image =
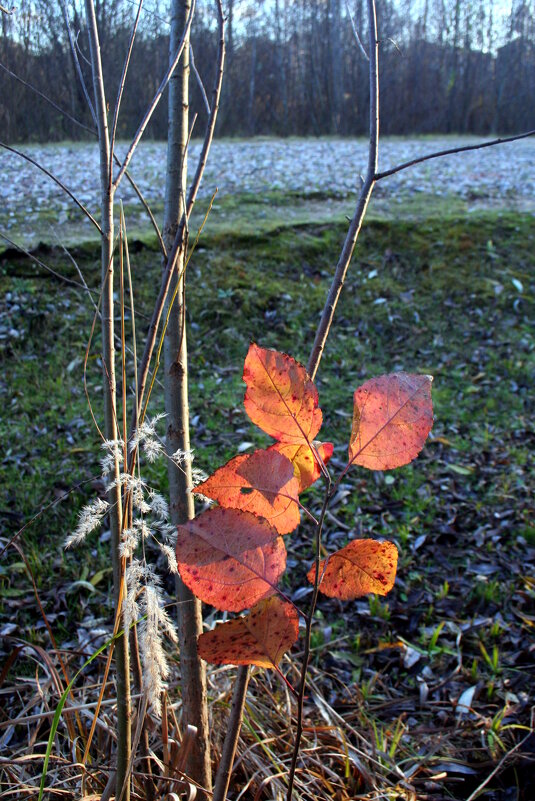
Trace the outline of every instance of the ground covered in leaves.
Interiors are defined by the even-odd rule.
[[[535,531],[533,522],[534,456],[535,294],[534,271],[535,229],[532,215],[482,211],[470,216],[427,216],[418,220],[376,218],[365,226],[317,379],[324,420],[322,438],[336,444],[331,466],[334,475],[345,466],[354,389],[372,376],[401,369],[434,374],[435,426],[422,455],[410,466],[384,474],[355,469],[342,483],[326,520],[325,547],[332,552],[355,534],[393,540],[401,552],[396,585],[390,596],[346,604],[322,599],[313,630],[313,658],[300,789],[300,798],[381,799],[529,801],[534,795]],[[74,553],[61,549],[82,505],[104,489],[98,470],[99,447],[84,393],[83,370],[94,311],[74,261],[90,288],[98,287],[98,253],[91,243],[67,254],[41,248],[38,259],[74,283],[66,284],[35,262],[8,251],[1,257],[1,470],[2,548],[19,529],[25,529],[4,553],[1,565],[0,772],[6,797],[34,797],[61,680],[51,633],[72,674],[105,639],[111,624],[110,577],[107,531],[100,531]],[[243,413],[242,365],[250,341],[285,351],[305,363],[347,224],[340,216],[328,223],[280,225],[257,235],[209,225],[188,268],[192,437],[197,466],[209,473],[235,454],[268,444]],[[285,769],[291,756],[291,699],[278,676],[254,675],[231,799],[282,799]],[[138,338],[141,342],[159,282],[160,258],[155,248],[131,242]],[[312,557],[311,529],[305,520],[291,539],[285,591],[305,610],[310,589],[304,577]],[[66,744],[67,722],[52,757],[53,798],[68,797],[79,776]],[[74,687],[84,726],[89,722],[103,665],[96,659]],[[212,716],[224,728],[232,670],[220,669],[211,674]],[[95,416],[101,422],[98,332],[87,353],[87,385]],[[105,750],[113,713],[112,689],[100,717],[99,734]],[[298,683],[300,647],[281,663],[290,684]],[[165,492],[165,468],[149,468],[151,482]],[[313,512],[319,509],[321,494],[316,488],[304,496]],[[177,702],[175,675],[169,689],[170,703]],[[162,410],[157,388],[153,412]]]

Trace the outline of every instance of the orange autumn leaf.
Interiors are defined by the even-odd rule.
[[[320,562],[320,580],[319,589],[325,595],[343,600],[352,600],[370,593],[385,595],[394,587],[398,555],[396,546],[390,542],[381,542],[369,539],[359,539],[353,541],[327,559]],[[313,584],[316,574],[314,565],[308,572],[307,578]]]
[[[247,512],[217,507],[207,511],[185,524],[178,526],[176,552],[178,567],[181,578],[197,597],[219,609],[230,611],[241,611],[252,606],[263,598],[272,594],[286,566],[286,550],[282,539],[274,528],[265,520]]]
[[[294,475],[293,465],[285,455],[269,450],[258,450],[251,454],[239,455],[217,470],[203,483],[199,485],[193,490],[217,501],[222,507],[239,509],[264,517],[281,534],[289,533],[299,525],[300,519],[298,500],[298,482]]]
[[[300,444],[313,441],[321,427],[322,421],[322,413],[318,406],[318,394],[315,386],[309,377],[304,366],[286,354],[277,351],[261,348],[253,343],[250,347],[244,364],[243,379],[247,385],[244,401],[245,410],[252,421],[268,434],[281,442]]]
[[[292,463],[295,477],[297,478],[299,484],[298,493],[300,494],[318,479],[321,474],[320,465],[312,448],[307,444],[296,444],[279,442],[269,448],[270,451],[277,451],[287,457]],[[324,464],[327,464],[333,453],[334,448],[332,443],[326,443],[314,442],[313,444]]]
[[[373,470],[387,470],[410,463],[421,450],[433,424],[433,415],[431,397],[431,387],[432,377],[425,375],[395,373],[374,378],[364,383],[354,394],[354,415],[349,450],[349,464],[357,464]]]
[[[259,602],[248,615],[219,624],[213,630],[201,634],[198,639],[198,652],[201,657],[212,664],[255,665],[266,668],[275,668],[284,654],[298,640],[298,613],[292,605],[275,596]]]

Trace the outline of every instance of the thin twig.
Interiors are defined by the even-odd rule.
[[[534,735],[533,729],[528,732],[528,734],[509,751],[505,753],[498,763],[486,778],[470,795],[467,799],[467,801],[475,801],[476,798],[479,797],[481,792],[487,785],[500,771],[513,754],[517,751]]]
[[[190,65],[196,78],[203,100],[208,116],[210,113],[210,107],[204,86],[203,82],[195,64],[194,54],[192,45],[190,43]]]
[[[88,295],[94,310],[98,312],[98,308],[96,303],[93,299],[93,294],[99,295],[99,293],[91,290],[86,281],[83,274],[81,269],[78,264],[76,260],[65,245],[61,243],[59,245],[64,253],[71,262],[73,266],[78,274],[83,285]]]
[[[161,232],[157,222],[147,201],[146,200],[139,187],[130,174],[128,170],[125,172],[125,176],[136,193],[148,216],[152,225],[158,240],[160,250],[165,258],[167,258],[167,253]],[[113,157],[116,164],[120,165],[120,161],[114,152]]]
[[[227,726],[227,730],[224,741],[221,758],[217,771],[212,801],[225,801],[227,794],[242,722],[249,679],[249,666],[239,666],[234,684],[232,703]]]
[[[72,35],[66,7],[65,0],[60,0],[62,11],[67,32],[72,56],[75,67],[87,104],[96,127],[98,127],[96,113],[88,90],[84,79],[74,41]]]
[[[150,323],[144,350],[138,372],[138,409],[142,406],[150,366],[155,346],[161,318],[182,244],[186,222],[184,216],[177,230],[171,250],[168,254],[166,266],[163,273],[160,289]],[[224,28],[225,24],[221,0],[217,0],[219,36],[218,65],[212,95],[212,102],[210,114],[194,178],[189,191],[186,218],[190,217],[203,176],[212,140],[218,113],[225,57]],[[137,413],[131,427],[133,431],[137,424]]]
[[[116,190],[133,156],[137,146],[161,98],[163,93],[177,66],[181,58],[185,43],[189,35],[195,4],[193,1],[191,7],[181,41],[174,58],[155,95],[143,118],[133,139],[113,184],[114,189]]]
[[[121,102],[124,91],[130,61],[144,0],[139,0],[137,12],[132,29],[126,56],[124,61],[123,68],[119,84],[117,97],[115,105],[110,137],[110,152],[113,158],[118,120]],[[111,186],[113,176],[112,171],[113,167],[113,163],[110,159],[110,169],[109,182]]]
[[[6,235],[0,231],[0,237],[6,241],[9,245],[23,254],[56,278],[68,284],[86,291],[91,295],[94,294],[99,294],[91,290],[84,282],[83,284],[73,280],[57,272],[43,262],[33,254],[21,245],[17,244]]]
[[[370,106],[368,168],[359,198],[356,211],[348,231],[318,328],[307,368],[310,377],[314,380],[321,358],[327,337],[329,333],[337,304],[374,185],[378,159],[379,117],[378,39],[375,0],[368,0],[369,34],[369,60]],[[308,666],[310,657],[312,627],[321,578],[320,573],[320,564],[322,540],[322,531],[328,504],[331,498],[331,482],[327,471],[324,497],[320,516],[315,532],[315,550],[314,561],[315,571],[312,596],[306,622],[305,640],[301,671],[301,677],[297,705],[297,715],[295,739],[288,779],[287,801],[291,801],[292,797],[303,729],[303,718]]]
[[[0,68],[7,72],[11,76],[42,98],[72,122],[93,135],[93,136],[98,137],[97,131],[74,118],[33,85],[24,80],[0,63]],[[150,207],[139,187],[127,169],[124,174],[137,195],[149,218],[157,237],[161,252],[167,259],[167,253],[159,227]],[[116,164],[120,167],[122,163],[115,153],[113,153],[113,158]]]
[[[300,748],[303,726],[304,701],[307,682],[307,674],[311,648],[311,632],[319,590],[320,578],[321,543],[323,524],[328,504],[330,500],[330,482],[326,482],[325,490],[321,513],[315,533],[315,557],[314,561],[315,573],[312,596],[308,614],[305,620],[306,630],[305,628],[304,651],[302,661],[300,683],[297,702],[297,716],[294,746],[288,779],[287,801],[291,801]]]
[[[64,116],[77,126],[96,136],[96,131],[78,120],[57,104],[50,98],[36,87],[25,80],[18,75],[7,68],[4,64],[0,63],[0,69],[4,70],[7,74],[38,95]]]
[[[359,49],[366,60],[369,61],[369,57],[364,47],[360,38],[356,24],[351,13],[348,0],[346,0],[346,8],[352,29],[355,40]]]
[[[26,160],[44,173],[64,191],[82,211],[98,230],[101,235],[103,233],[100,225],[88,210],[64,184],[57,177],[38,162],[23,152],[16,149],[0,141],[0,147],[2,147],[8,151]]]
[[[354,216],[351,221],[335,272],[332,284],[320,320],[307,370],[313,380],[320,362],[327,337],[331,326],[335,311],[356,244],[369,201],[375,184],[378,160],[379,117],[378,41],[375,2],[368,0],[370,61],[369,66],[370,96],[369,147],[367,172],[362,186]]]
[[[109,180],[111,165],[110,145],[105,87],[102,66],[100,42],[94,0],[85,0],[86,17],[89,37],[99,145],[101,206],[101,228],[102,344],[101,348],[103,375],[104,413],[106,440],[117,440],[117,400],[115,366],[114,333],[113,260],[114,238],[113,204],[114,189]],[[124,801],[130,801],[130,784],[128,780],[128,768],[131,750],[131,711],[128,637],[124,636],[116,645],[117,709],[116,796],[124,789]],[[111,553],[116,614],[120,617],[124,587],[125,561],[120,554],[122,511],[119,458],[115,453],[113,474],[115,481],[107,493],[110,505]]]
[[[410,167],[429,160],[454,154],[481,149],[519,140],[530,137],[535,135],[535,129],[509,137],[503,137],[494,139],[486,142],[482,142],[472,145],[461,146],[434,152],[408,161],[394,167],[388,170],[376,173],[374,177],[376,182]]]
[[[212,143],[219,107],[224,69],[225,57],[225,21],[221,0],[216,0],[218,19],[218,28],[219,38],[216,74],[212,91],[212,100],[209,118],[207,122],[203,144],[199,155],[197,167],[188,195],[188,199],[186,215],[188,219],[190,218],[204,172],[209,151]]]

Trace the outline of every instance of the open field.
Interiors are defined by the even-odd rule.
[[[246,226],[271,226],[290,217],[296,223],[333,221],[351,213],[359,175],[366,170],[367,144],[365,140],[333,139],[268,139],[215,141],[199,197],[207,199],[218,189],[220,196],[244,195],[260,207],[256,211],[235,206],[215,204],[210,227],[229,227],[242,233]],[[430,161],[395,175],[378,184],[371,207],[371,214],[416,217],[428,214],[427,199],[459,212],[474,213],[482,209],[535,211],[535,139],[526,140]],[[94,236],[94,229],[79,210],[49,177],[16,155],[0,149],[0,231],[27,248],[42,242],[50,244],[73,244]],[[96,145],[73,143],[61,145],[28,145],[23,150],[64,183],[93,214],[98,205],[98,153]],[[131,174],[158,218],[163,206],[165,147],[163,143],[143,142],[132,162]],[[443,137],[389,138],[381,141],[379,169],[384,170],[426,153],[476,143],[476,137]],[[119,195],[129,214],[130,229],[143,236],[150,229],[149,221],[132,187],[123,180]],[[192,143],[190,160],[194,165],[200,144]]]
[[[393,540],[401,553],[393,593],[348,604],[322,599],[313,630],[314,653],[304,768],[314,773],[313,798],[363,799],[528,801],[534,797],[535,563],[534,491],[535,225],[532,213],[535,143],[527,142],[486,151],[488,155],[457,156],[453,168],[438,161],[404,185],[385,183],[363,231],[317,380],[324,421],[322,438],[334,441],[333,473],[343,468],[355,388],[372,376],[401,369],[434,374],[435,427],[422,455],[410,466],[385,474],[355,470],[342,484],[326,528],[325,545],[332,550],[357,533]],[[108,531],[96,532],[75,553],[61,548],[83,504],[104,490],[99,473],[99,443],[84,396],[83,367],[94,315],[87,291],[62,280],[10,249],[0,257],[1,458],[1,545],[42,510],[4,555],[0,567],[0,654],[9,670],[0,670],[2,759],[11,754],[0,788],[38,785],[51,717],[59,698],[45,654],[53,651],[44,616],[72,672],[106,639],[110,624]],[[288,185],[229,183],[236,164],[226,160],[212,180],[224,187],[188,270],[192,434],[197,466],[209,473],[237,452],[268,444],[243,413],[242,365],[250,340],[285,351],[305,363],[346,227],[344,216],[351,208],[351,185],[289,176]],[[283,778],[260,784],[288,764],[292,739],[287,691],[278,678],[257,671],[247,712],[233,797],[252,780],[244,801],[279,799]],[[44,223],[37,238],[49,244],[35,255],[59,274],[79,282],[75,262],[90,288],[99,286],[99,255],[73,220],[71,255],[49,245],[64,227],[56,218],[47,237]],[[137,330],[141,336],[159,284],[160,257],[140,215],[131,235]],[[304,575],[311,558],[310,529],[306,519],[290,540],[287,591],[298,605],[306,603]],[[87,386],[96,419],[101,422],[101,376],[96,335],[88,351]],[[232,669],[211,676],[212,712],[215,721],[225,719]],[[53,771],[62,792],[78,787],[77,768],[61,762],[64,725],[61,721]],[[74,687],[76,702],[91,702],[103,667],[97,659]],[[8,237],[34,242],[18,215],[25,203],[32,221],[37,207],[26,184]],[[310,162],[314,173],[337,146],[365,148],[362,144],[325,141]],[[390,141],[383,148],[385,162],[409,157],[409,143]],[[297,683],[298,647],[281,665],[290,682]],[[150,482],[165,492],[164,465],[146,467]],[[272,153],[272,141],[234,144],[245,149]],[[57,213],[56,200],[50,195],[35,218]],[[169,684],[170,701],[176,702],[177,663]],[[313,489],[305,498],[316,513],[320,495]],[[256,177],[274,170],[258,156]],[[110,686],[104,714],[113,717],[113,690]],[[375,790],[366,780],[366,772],[375,773]],[[153,413],[163,404],[156,389]],[[434,149],[438,142],[424,141],[417,146]],[[11,725],[22,713],[32,721]],[[165,583],[172,604],[172,581]],[[287,147],[305,148],[298,139]]]

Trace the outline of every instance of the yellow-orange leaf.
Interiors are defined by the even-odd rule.
[[[366,382],[354,392],[354,415],[349,450],[349,463],[363,466],[373,470],[387,470],[410,463],[421,450],[433,424],[431,393],[432,377],[424,375],[396,373],[377,377]]]
[[[258,347],[254,342],[250,347],[244,365],[243,379],[247,385],[244,401],[245,409],[251,420],[263,430],[276,439],[288,443],[300,444],[313,441],[321,427],[322,421],[322,413],[318,406],[318,393],[305,368],[291,357],[283,353]]]
[[[222,507],[239,509],[250,512],[265,518],[281,534],[289,533],[299,525],[300,519],[298,500],[298,482],[294,475],[293,465],[285,455],[271,450],[258,450],[251,454],[239,455],[220,468],[203,483],[193,490],[219,502]]]
[[[320,563],[320,591],[326,595],[344,600],[351,600],[370,593],[385,595],[392,589],[395,581],[398,554],[396,546],[390,542],[381,542],[369,539],[355,540]],[[307,574],[308,580],[313,584],[315,579],[315,565]]]
[[[272,594],[286,566],[286,550],[282,539],[274,528],[265,520],[247,512],[216,507],[205,512],[184,525],[178,526],[176,552],[178,567],[181,578],[197,597],[221,610],[238,611],[249,608],[263,598]]]
[[[259,602],[248,615],[217,625],[215,629],[200,635],[198,639],[198,649],[200,657],[213,664],[254,665],[266,668],[275,668],[283,655],[298,640],[298,614],[294,607],[277,596]]]
[[[321,474],[320,465],[312,448],[307,444],[296,444],[279,442],[269,448],[270,451],[277,451],[287,457],[292,463],[295,476],[299,482],[298,493],[300,494],[318,479]],[[333,443],[328,443],[313,442],[314,446],[324,464],[327,464],[333,453]]]

